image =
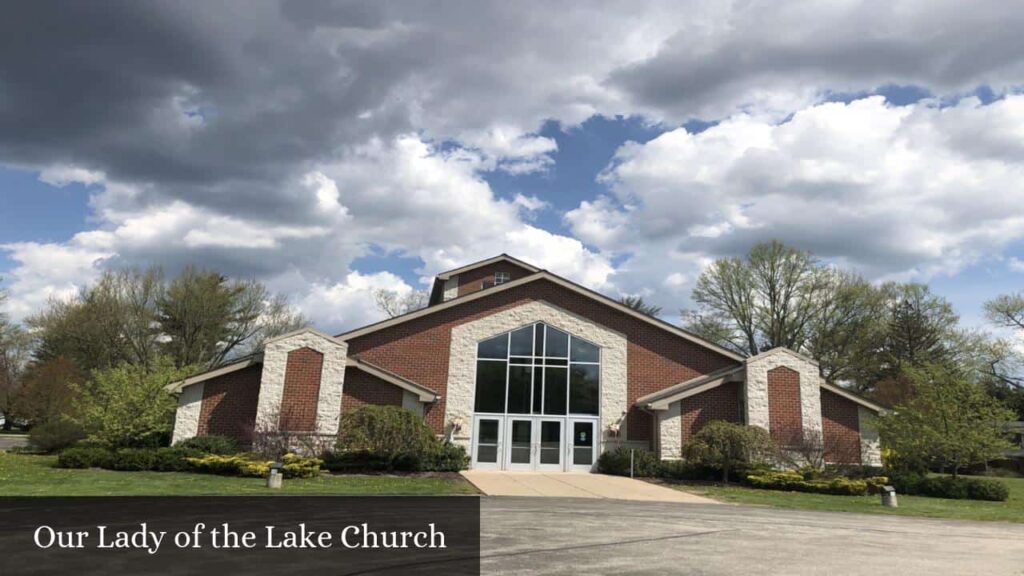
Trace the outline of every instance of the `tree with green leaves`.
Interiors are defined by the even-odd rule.
[[[641,296],[627,295],[620,298],[619,302],[624,305],[634,310],[653,317],[657,317],[661,313],[662,309],[660,306],[646,303]]]
[[[0,412],[4,417],[3,428],[7,430],[11,429],[16,419],[21,417],[19,406],[23,393],[23,373],[28,361],[31,344],[30,335],[23,331],[4,314],[0,312]],[[7,296],[0,290],[0,305]]]
[[[962,368],[945,363],[944,364],[903,365],[902,374],[913,384],[914,394],[905,404],[895,407],[891,413],[880,418],[878,424],[883,447],[892,451],[891,465],[906,471],[922,471],[935,468],[953,473],[954,478],[963,469],[1002,457],[1011,446],[1006,437],[1005,424],[1012,419],[1013,413],[1001,402],[987,394],[983,386]]]
[[[724,482],[729,483],[730,473],[744,466],[760,464],[771,461],[775,456],[776,448],[767,430],[756,426],[749,426],[723,421],[712,421],[700,429],[684,447],[684,457],[689,463],[699,466],[704,466],[722,471]]]
[[[92,439],[111,447],[142,447],[166,442],[173,427],[173,419],[176,408],[176,400],[167,390],[168,385],[186,376],[191,370],[175,367],[173,359],[165,356],[158,356],[153,358],[148,367],[124,363],[116,367],[95,370],[87,382],[78,386],[73,413],[73,418]]]

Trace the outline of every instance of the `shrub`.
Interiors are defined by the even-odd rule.
[[[58,455],[57,464],[57,468],[73,468],[77,469],[90,468],[110,468],[113,460],[113,453],[109,450],[105,448],[96,446],[74,446],[64,450]]]
[[[145,448],[124,448],[114,452],[110,465],[110,469],[121,471],[145,471],[152,470],[156,461],[155,449]]]
[[[630,453],[633,452],[633,474],[637,477],[658,477],[661,473],[661,463],[652,452],[642,449],[630,449],[626,447],[619,447],[611,451],[606,452],[600,455],[597,462],[597,470],[602,473],[613,475],[630,476]]]
[[[427,458],[423,459],[421,471],[446,472],[457,472],[465,469],[469,467],[470,458],[463,446],[454,443],[444,442],[436,450],[428,454]]]
[[[153,450],[154,456],[151,470],[161,472],[184,472],[190,470],[190,465],[186,459],[190,457],[198,457],[203,455],[202,451],[184,447],[176,446],[174,447],[164,447]]]
[[[230,437],[214,435],[198,436],[184,440],[175,444],[175,447],[194,450],[206,454],[230,455],[238,452],[238,444],[236,440]]]
[[[748,475],[745,482],[754,488],[839,495],[864,495],[868,493],[868,486],[866,481],[839,477],[830,479],[806,479],[802,473],[795,471],[783,471]]]
[[[435,450],[439,443],[434,433],[421,417],[408,410],[394,406],[377,406],[367,405],[343,416],[341,424],[341,430],[336,448],[340,451],[365,451],[391,459],[403,454],[423,455]]]
[[[264,477],[268,475],[273,461],[259,459],[250,454],[221,455],[211,454],[205,456],[185,458],[194,472],[249,477]],[[283,456],[283,465],[282,472],[285,478],[303,478],[312,477],[318,474],[323,461],[317,458],[305,458],[290,453]]]
[[[893,484],[899,493],[950,499],[965,499],[995,501],[1004,501],[1008,499],[1009,491],[1006,485],[998,480],[986,478],[939,476],[929,476],[918,474],[899,474],[892,478]]]
[[[387,471],[391,469],[392,459],[364,450],[333,452],[323,455],[324,468],[332,472],[343,473],[374,473]]]
[[[722,421],[712,421],[697,432],[684,448],[684,454],[687,461],[692,464],[722,471],[723,481],[728,482],[731,471],[754,465],[765,463],[770,460],[775,452],[774,445],[767,431],[760,427],[743,425]]]
[[[77,423],[64,419],[58,419],[34,426],[29,432],[29,442],[38,452],[49,453],[57,452],[72,445],[85,438],[85,432]]]
[[[76,404],[77,420],[90,436],[111,447],[154,447],[166,444],[173,425],[176,401],[165,389],[168,384],[180,379],[185,375],[184,371],[175,368],[171,359],[162,357],[148,367],[125,364],[111,368],[93,371],[89,386],[79,386]]]

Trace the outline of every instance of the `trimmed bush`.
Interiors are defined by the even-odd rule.
[[[220,455],[210,454],[205,456],[185,458],[193,471],[200,473],[249,477],[266,477],[269,473],[273,461],[259,459],[250,454]],[[285,478],[306,478],[318,475],[323,461],[317,458],[305,458],[292,454],[285,454],[282,460],[283,466],[282,472]]]
[[[145,471],[152,470],[156,461],[155,449],[141,448],[124,448],[116,451],[113,455],[111,463],[111,469],[119,471]]]
[[[176,446],[174,447],[165,447],[157,449],[153,451],[154,455],[151,470],[161,472],[186,472],[190,470],[190,465],[186,459],[190,457],[197,457],[204,454],[197,450]]]
[[[838,495],[864,495],[868,493],[868,484],[863,480],[853,480],[841,477],[829,479],[805,479],[802,473],[795,471],[782,471],[748,475],[745,483],[755,488]]]
[[[600,455],[597,462],[597,470],[602,473],[613,475],[630,476],[630,455],[631,449],[624,447],[619,447],[611,451],[606,452]],[[633,449],[633,473],[635,477],[656,477],[661,475],[662,468],[661,463],[653,452],[641,449]]]
[[[364,450],[333,452],[323,455],[324,468],[332,472],[353,474],[386,472],[391,470],[393,459]]]
[[[229,437],[214,435],[200,436],[187,439],[177,443],[175,447],[194,450],[206,454],[213,454],[226,455],[235,454],[239,452],[237,440]]]
[[[776,451],[774,444],[766,430],[756,426],[747,426],[724,421],[712,421],[698,431],[684,448],[684,456],[690,464],[722,471],[722,480],[729,482],[731,472],[766,463],[771,460]]]
[[[29,443],[35,450],[45,453],[54,453],[68,447],[85,438],[86,434],[80,425],[68,420],[59,419],[34,426],[29,433]]]
[[[113,453],[108,449],[96,446],[74,446],[64,450],[58,455],[57,464],[57,468],[70,468],[74,469],[95,468],[111,468],[113,460]]]
[[[366,405],[342,417],[341,430],[336,447],[337,451],[365,451],[391,459],[408,454],[422,455],[434,451],[440,443],[434,433],[421,417],[408,410],[395,406],[380,406]]]
[[[423,460],[421,471],[444,472],[457,472],[468,468],[470,462],[470,458],[463,446],[457,444],[445,442],[441,444],[439,448],[430,454]]]
[[[892,478],[893,484],[899,493],[949,499],[964,499],[994,501],[1006,501],[1009,497],[1009,490],[1005,484],[995,479],[984,478],[941,476],[928,476],[917,474],[900,474]]]

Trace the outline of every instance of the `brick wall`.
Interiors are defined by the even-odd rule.
[[[249,442],[255,421],[262,370],[262,365],[258,364],[203,382],[203,397],[197,431],[197,435],[222,435],[232,437],[244,442]]]
[[[734,360],[583,296],[551,282],[541,280],[494,294],[420,318],[349,340],[349,355],[359,355],[368,361],[434,390],[442,396],[442,400],[430,405],[425,415],[427,421],[437,433],[442,433],[450,348],[450,332],[452,327],[532,300],[542,300],[625,335],[628,341],[628,404],[632,407],[638,397],[657,391],[691,378],[737,364]],[[652,423],[650,415],[631,407],[627,420],[629,440],[651,441],[652,437]]]
[[[690,440],[692,436],[708,423],[715,420],[722,420],[736,423],[741,422],[741,408],[740,399],[741,387],[739,383],[726,383],[707,391],[681,400],[682,434],[683,446]]]
[[[307,347],[303,347],[288,352],[279,420],[279,430],[293,432],[313,432],[316,428],[316,419],[324,357],[322,353]]]
[[[379,405],[402,406],[403,390],[396,386],[356,368],[346,368],[341,409],[342,416],[365,405]]]
[[[767,374],[768,386],[769,421],[770,434],[775,441],[782,445],[791,445],[800,441],[803,436],[803,430],[800,391],[800,374],[793,369],[783,366],[770,369]]]
[[[861,464],[860,434],[859,425],[859,409],[857,404],[835,393],[821,389],[822,423],[826,462],[841,464]]]
[[[508,262],[499,262],[461,273],[457,276],[458,286],[458,296],[463,296],[481,290],[484,283],[492,286],[496,272],[504,272],[508,273],[510,277],[509,281],[516,280],[532,274],[530,271]]]

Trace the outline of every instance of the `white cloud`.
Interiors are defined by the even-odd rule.
[[[92,282],[98,275],[97,265],[114,254],[90,246],[89,241],[74,241],[66,245],[29,242],[23,242],[0,245],[0,250],[5,250],[16,264],[2,285],[9,291],[9,298],[5,303],[5,309],[15,321],[20,321],[44,308],[50,299],[64,299],[72,297],[84,286]]]
[[[365,325],[385,318],[384,313],[377,309],[372,293],[377,289],[392,290],[403,296],[414,289],[399,277],[389,272],[380,272],[372,274],[362,274],[353,270],[342,281],[332,284],[313,283],[308,288],[308,292],[297,301],[298,308],[320,328],[332,332]]]

